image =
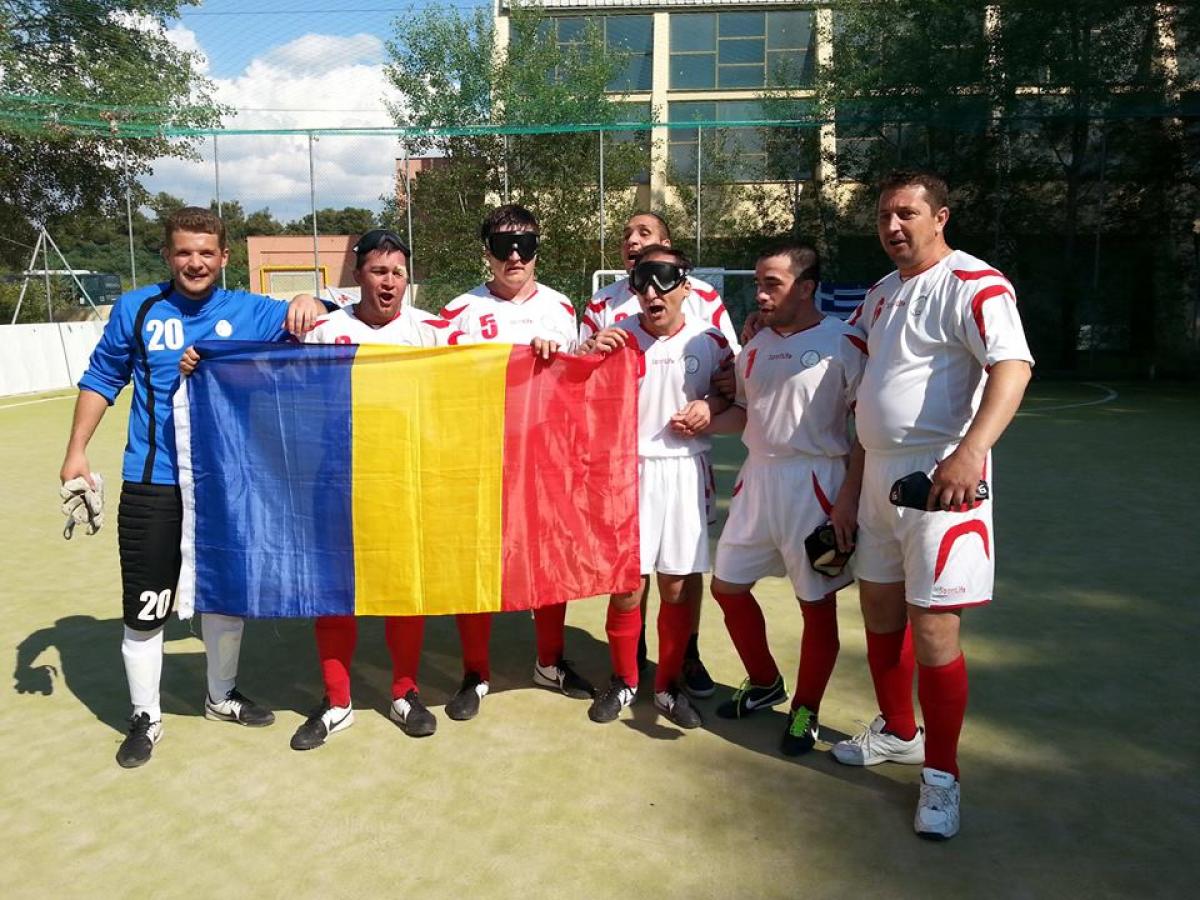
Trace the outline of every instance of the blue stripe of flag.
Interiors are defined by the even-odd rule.
[[[353,614],[355,593],[351,503],[352,476],[351,453],[352,418],[351,371],[356,349],[353,345],[265,344],[227,341],[199,343],[202,361],[189,382],[191,441],[195,504],[196,609],[251,617],[300,616]],[[311,540],[313,534],[339,537],[327,545]]]

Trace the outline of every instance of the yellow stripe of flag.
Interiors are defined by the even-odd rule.
[[[386,615],[401,605],[431,615],[460,611],[497,611],[501,602],[502,481],[506,377],[511,348],[506,345],[474,345],[464,348],[418,349],[378,346],[359,346],[352,368],[352,512],[355,555],[355,608],[358,615]]]

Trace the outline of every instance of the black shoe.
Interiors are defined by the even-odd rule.
[[[436,731],[437,723],[435,716],[423,704],[416,689],[410,689],[403,698],[396,698],[390,706],[389,715],[392,720],[398,723],[406,734],[413,737],[421,737],[433,735]]]
[[[648,656],[645,627],[644,623],[639,636],[637,652],[637,665],[639,673],[644,672],[648,664]]]
[[[786,756],[800,756],[812,750],[818,737],[819,731],[818,716],[805,707],[801,706],[789,711],[788,722],[781,740],[780,750]]]
[[[595,692],[593,686],[573,669],[569,661],[560,658],[553,666],[543,666],[536,661],[533,676],[533,683],[537,686],[556,691],[575,699],[591,699]]]
[[[683,664],[683,688],[692,698],[709,698],[715,693],[715,685],[703,662],[698,658],[686,659]]]
[[[352,707],[331,707],[328,698],[323,698],[321,705],[297,729],[290,741],[291,748],[300,751],[314,749],[323,745],[332,734],[350,727],[354,722],[354,715]]]
[[[144,712],[130,718],[129,732],[118,749],[115,760],[124,768],[134,768],[143,765],[150,760],[154,744],[161,740],[162,730],[162,720],[151,722],[148,713]]]
[[[745,718],[760,708],[775,706],[787,699],[787,694],[781,674],[773,684],[765,687],[751,684],[747,678],[734,693],[731,699],[720,704],[716,711],[718,716],[729,719]]]
[[[264,727],[273,724],[275,716],[272,711],[258,704],[241,694],[235,687],[219,702],[206,695],[205,708],[205,717],[214,720],[232,722],[252,727]]]
[[[679,727],[686,729],[692,729],[700,727],[703,723],[702,719],[698,711],[692,706],[685,693],[673,685],[666,691],[655,693],[654,702],[655,707],[667,718]]]
[[[476,673],[472,672],[465,676],[459,690],[445,706],[445,712],[450,719],[458,721],[466,721],[478,715],[481,699],[489,692],[489,684]]]
[[[637,691],[636,687],[631,687],[619,676],[613,675],[609,684],[604,691],[595,698],[589,707],[588,716],[595,723],[605,723],[615,721],[618,717],[621,710],[632,705],[636,699]]]

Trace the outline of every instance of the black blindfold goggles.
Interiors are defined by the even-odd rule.
[[[498,260],[507,260],[515,248],[517,253],[522,262],[529,262],[537,254],[539,243],[539,234],[531,232],[494,232],[488,236],[486,243],[489,253]]]
[[[671,262],[655,260],[637,262],[630,275],[630,283],[634,291],[639,294],[645,294],[652,285],[660,295],[670,292],[679,286],[686,280],[687,270]]]

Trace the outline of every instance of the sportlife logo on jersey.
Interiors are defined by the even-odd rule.
[[[687,374],[694,374],[699,371],[700,362],[697,356],[688,353],[684,358],[684,366]]]
[[[911,311],[913,316],[920,316],[924,311],[926,307],[928,299],[928,295],[923,294],[916,299],[912,305],[912,309]]]
[[[821,357],[820,353],[814,350],[808,350],[801,355],[801,364],[806,368],[811,368],[819,364]]]

